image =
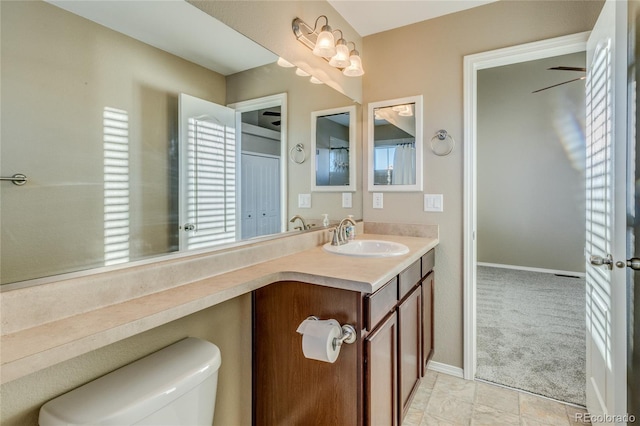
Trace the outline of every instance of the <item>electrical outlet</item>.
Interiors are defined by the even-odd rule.
[[[342,207],[345,208],[352,208],[352,193],[348,192],[346,193],[342,193]]]
[[[443,194],[424,194],[424,212],[443,212]]]
[[[376,209],[382,209],[383,207],[383,193],[373,193],[373,208]]]
[[[301,208],[311,208],[311,194],[299,194],[298,201],[298,207]]]

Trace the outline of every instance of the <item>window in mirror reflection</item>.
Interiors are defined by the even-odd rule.
[[[421,116],[422,112],[421,96],[373,103],[369,105],[369,143],[371,159],[369,173],[369,190],[404,191],[420,191],[422,184],[422,171],[421,167],[422,155],[421,146],[417,142],[422,140],[421,134],[422,130]]]
[[[129,262],[130,229],[129,174],[129,123],[127,111],[113,108],[105,107],[103,112],[104,166],[104,262],[106,266]]]

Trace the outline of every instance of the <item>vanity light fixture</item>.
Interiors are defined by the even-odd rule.
[[[296,74],[297,75],[303,77],[309,77],[310,75],[310,74],[303,70],[299,68],[297,68],[295,72]]]
[[[355,43],[344,39],[342,31],[338,29],[332,30],[325,15],[320,15],[316,20],[313,28],[299,18],[295,18],[292,23],[292,28],[296,39],[313,51],[314,55],[325,58],[329,63],[332,66],[342,70],[344,75],[353,77],[362,76],[364,72],[359,54],[355,47]],[[321,29],[320,33],[316,32],[320,18],[325,18],[326,24]],[[333,33],[339,31],[340,37],[336,43]],[[353,49],[349,51],[348,43],[353,43]]]
[[[349,49],[347,45],[347,41],[343,38],[341,30],[335,30],[340,32],[341,37],[336,43],[336,54],[329,60],[329,64],[334,67],[339,68],[347,68],[350,64],[349,53],[350,53]]]
[[[361,60],[359,53],[355,48],[355,43],[350,42],[354,44],[354,49],[350,53],[349,59],[350,65],[343,70],[343,74],[347,76],[354,77],[362,76],[364,73]]]
[[[403,116],[413,116],[413,110],[411,105],[409,104],[405,104],[403,105],[399,105],[392,107],[393,111],[398,113],[398,115]]]
[[[279,57],[277,61],[277,64],[282,67],[286,68],[290,68],[295,66],[281,57]]]
[[[310,82],[314,84],[325,84],[322,81],[313,76],[310,77]]]

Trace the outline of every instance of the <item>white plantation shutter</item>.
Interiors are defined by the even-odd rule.
[[[187,200],[187,221],[195,227],[194,232],[189,232],[187,248],[192,250],[235,241],[236,231],[236,134],[233,125],[189,118],[188,135],[188,177]]]
[[[611,253],[613,209],[612,187],[613,183],[612,120],[611,56],[610,43],[599,46],[595,53],[587,76],[586,93],[586,138],[587,142],[586,187],[586,254],[606,257]],[[586,292],[587,330],[591,338],[587,339],[590,365],[586,370],[601,377],[595,377],[596,382],[606,383],[605,372],[612,370],[612,334],[610,305],[612,305],[610,278],[611,271],[605,267],[592,267],[587,260]],[[606,406],[607,395],[597,395],[601,405]],[[606,388],[596,387],[596,389],[606,392]]]

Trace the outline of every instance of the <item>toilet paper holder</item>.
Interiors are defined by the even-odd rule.
[[[342,331],[341,336],[334,338],[332,343],[334,351],[338,347],[342,346],[343,343],[351,344],[355,342],[357,338],[357,334],[355,329],[356,328],[349,324],[341,325]],[[312,315],[307,318],[309,320],[320,320],[317,316]]]

